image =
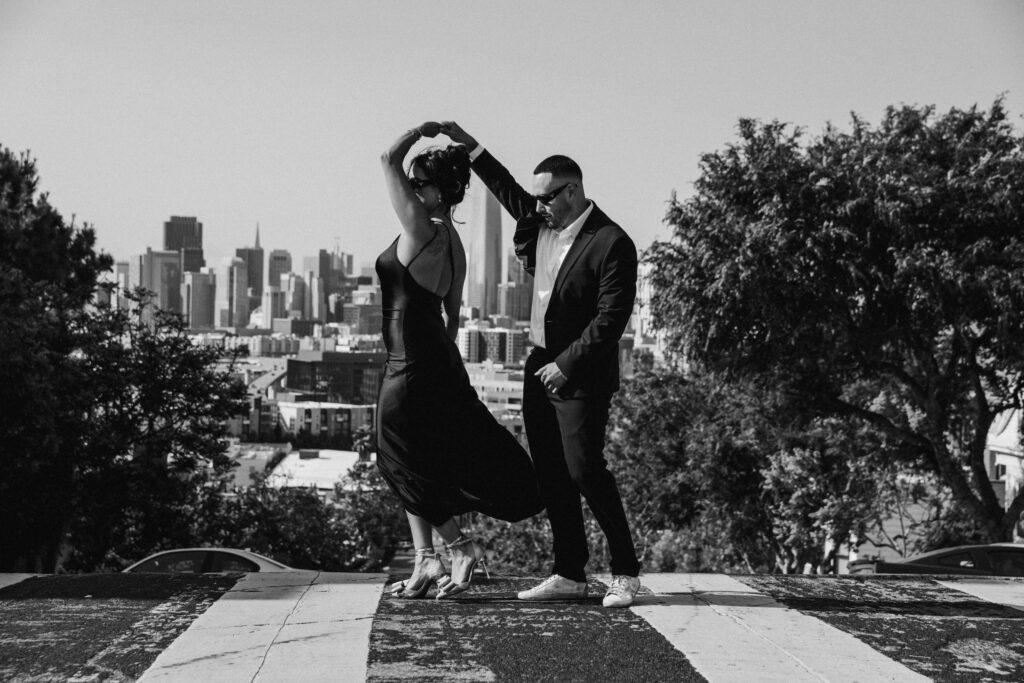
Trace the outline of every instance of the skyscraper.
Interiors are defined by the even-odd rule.
[[[236,257],[240,258],[246,263],[247,279],[250,297],[255,300],[254,306],[258,305],[263,293],[264,259],[264,252],[260,245],[259,226],[258,223],[256,229],[255,243],[253,247],[240,248],[236,249]]]
[[[268,275],[267,284],[271,287],[282,288],[281,279],[281,275],[290,273],[292,269],[292,259],[290,253],[286,250],[275,249],[270,252],[268,262]]]
[[[501,209],[497,201],[482,183],[472,181],[467,191],[466,199],[463,205],[469,209],[465,226],[462,230],[467,254],[467,272],[463,300],[465,307],[479,308],[481,319],[498,312],[498,285],[501,280]]]
[[[311,270],[305,273],[306,286],[303,310],[303,319],[324,322],[326,321],[326,297],[324,293],[324,289],[325,279],[317,275],[315,271]]]
[[[261,307],[264,320],[264,327],[272,327],[273,320],[288,317],[287,310],[286,293],[281,290],[280,287],[268,286],[264,291]]]
[[[246,265],[242,259],[235,257],[227,257],[221,261],[216,273],[216,287],[215,326],[219,328],[244,327],[248,324],[249,312],[249,301]]]
[[[215,285],[215,275],[211,272],[186,272],[181,286],[182,310],[183,316],[187,326],[193,329],[210,329],[214,327]]]
[[[354,255],[343,252],[335,252],[332,256],[332,270],[340,272],[346,277],[354,277]]]
[[[120,261],[115,263],[114,268],[114,273],[115,281],[118,287],[117,304],[119,308],[128,309],[128,301],[125,295],[133,286],[129,280],[130,268],[129,261]]]
[[[532,279],[525,270],[522,264],[515,254],[514,248],[508,249],[507,266],[507,277],[505,281],[518,284],[532,283]]]
[[[203,252],[203,225],[194,217],[171,216],[169,221],[164,223],[164,250],[177,252],[180,256],[180,267],[183,272],[198,272],[205,264]]]
[[[338,290],[337,283],[337,277],[334,272],[332,255],[326,249],[320,249],[316,256],[303,258],[301,272],[305,278],[308,285],[313,286],[313,277],[319,278],[321,282],[319,286],[325,298]]]
[[[181,309],[181,284],[180,253],[172,251],[155,251],[148,247],[146,253],[134,255],[128,261],[128,284],[130,288],[142,287],[153,293],[152,303],[154,307],[180,313]],[[144,317],[147,321],[152,319],[148,308]]]
[[[288,317],[296,319],[305,319],[306,297],[306,283],[300,275],[289,272],[282,277],[281,289],[285,294],[286,308]]]
[[[498,314],[502,316],[506,316],[516,321],[529,321],[531,316],[533,287],[529,283],[505,282],[498,286],[499,299]]]

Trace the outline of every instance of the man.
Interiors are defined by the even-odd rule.
[[[491,154],[454,122],[444,122],[441,131],[470,150],[473,170],[517,222],[514,240],[516,254],[535,281],[530,335],[535,346],[526,361],[524,387],[524,418],[528,441],[552,530],[555,560],[552,577],[517,596],[523,600],[585,599],[587,592],[585,566],[589,556],[580,497],[581,492],[608,539],[613,580],[603,602],[606,607],[630,606],[639,588],[639,564],[616,483],[602,453],[611,397],[619,385],[618,342],[631,315],[636,292],[637,256],[632,239],[585,196],[580,167],[566,156],[551,156],[534,169],[533,194],[526,192]]]

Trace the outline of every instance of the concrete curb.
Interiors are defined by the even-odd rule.
[[[139,680],[146,683],[208,680],[226,683],[299,680],[311,682],[365,680],[371,624],[386,578],[384,574],[351,574],[320,572],[283,572],[247,575],[201,616],[160,655]]]

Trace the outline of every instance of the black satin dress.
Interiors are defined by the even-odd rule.
[[[442,298],[420,286],[397,258],[397,240],[377,258],[376,267],[382,289],[383,335],[388,355],[377,404],[378,466],[387,482],[409,511],[438,526],[458,514],[474,511],[508,521],[518,521],[536,514],[542,509],[536,477],[529,457],[512,435],[495,420],[470,384],[461,355],[447,333],[441,312]]]

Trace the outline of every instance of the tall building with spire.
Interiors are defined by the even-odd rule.
[[[502,277],[501,246],[501,208],[497,201],[481,182],[471,182],[463,206],[469,209],[464,227],[461,232],[467,253],[467,272],[462,303],[467,307],[478,309],[480,318],[485,320],[489,314],[498,314],[498,286]],[[458,207],[454,217],[458,218]]]

